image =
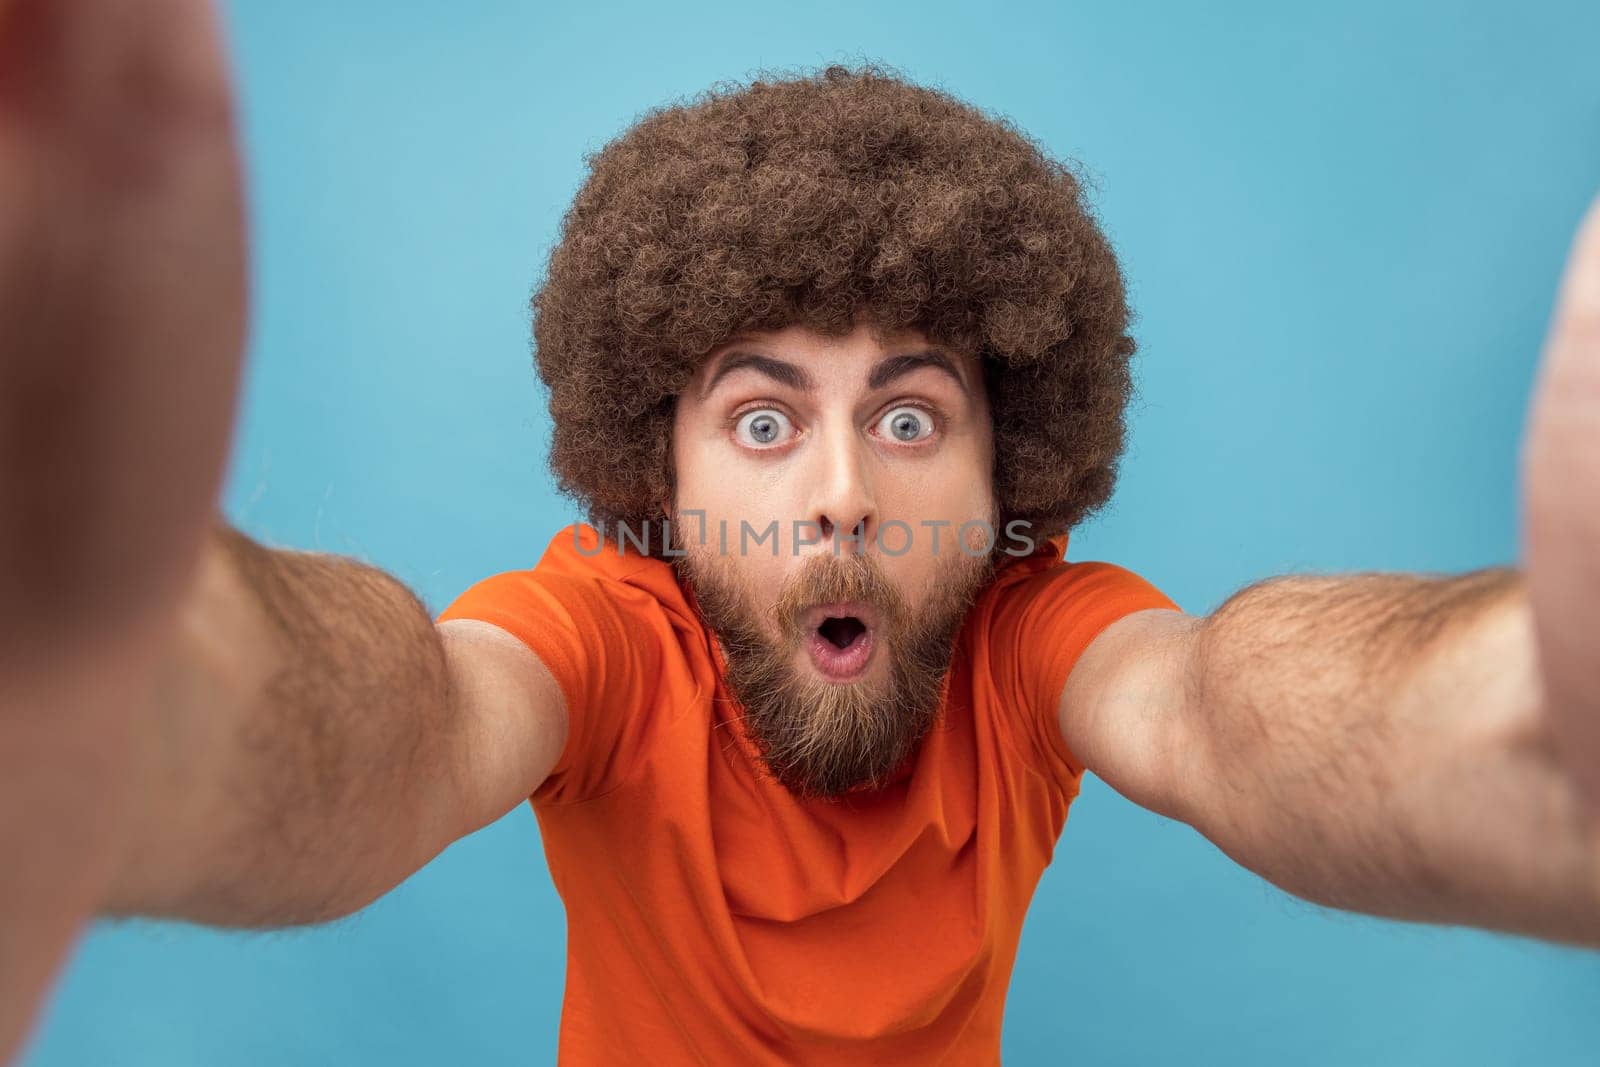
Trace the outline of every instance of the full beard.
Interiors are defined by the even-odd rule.
[[[813,555],[783,587],[769,617],[781,630],[777,639],[762,624],[752,605],[759,602],[725,557],[689,548],[689,554],[673,559],[680,577],[693,591],[701,614],[722,647],[728,689],[741,706],[746,729],[771,774],[791,792],[803,798],[831,798],[859,788],[878,788],[911,754],[940,717],[944,680],[952,659],[956,636],[976,595],[993,574],[993,558],[955,552],[930,582],[924,602],[913,608],[871,555]],[[807,609],[819,603],[862,601],[877,608],[881,622],[872,639],[888,657],[888,671],[858,682],[829,682],[795,661],[811,635],[799,620]]]

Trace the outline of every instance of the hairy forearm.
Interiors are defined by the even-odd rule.
[[[1389,574],[1278,578],[1249,587],[1225,602],[1202,626],[1188,674],[1196,737],[1190,767],[1202,783],[1191,822],[1233,857],[1290,892],[1324,904],[1404,919],[1473,925],[1600,946],[1600,835],[1552,744],[1543,711],[1530,612],[1519,572],[1495,567],[1454,577]]]
[[[182,623],[145,710],[137,759],[141,769],[125,854],[106,912],[157,915],[222,925],[277,925],[330,919],[360,908],[413,871],[452,840],[449,797],[456,786],[451,761],[448,680],[443,651],[427,611],[398,580],[354,560],[327,554],[268,549],[225,527],[214,536],[182,614]]]

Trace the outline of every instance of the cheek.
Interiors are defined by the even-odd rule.
[[[783,638],[774,619],[774,610],[779,594],[788,578],[785,559],[772,559],[765,548],[752,555],[740,555],[735,548],[732,535],[727,553],[719,552],[714,532],[709,545],[690,549],[700,579],[712,582],[736,604],[740,616],[745,623],[755,627],[767,641],[778,642]]]
[[[703,472],[710,465],[709,444],[702,430],[692,422],[686,422],[681,413],[674,424],[670,453],[673,470],[673,481],[678,497],[678,506],[698,506],[697,500],[702,496],[706,480]]]
[[[702,430],[700,437],[678,438],[684,443],[674,445],[676,506],[680,511],[695,510],[703,512],[708,542],[716,544],[722,528],[730,545],[738,541],[743,523],[748,524],[750,538],[760,537],[768,524],[795,512],[798,482],[785,465],[742,457],[723,440]],[[692,528],[699,519],[686,520]],[[761,547],[751,552],[769,551]]]
[[[982,556],[988,552],[988,538],[1001,536],[993,493],[992,472],[985,458],[975,450],[918,470],[904,470],[880,483],[879,501],[882,519],[904,523],[883,531],[884,542],[894,551],[884,553],[883,564],[905,592],[915,597],[945,575],[953,555]]]
[[[887,470],[879,481],[878,494],[880,509],[885,519],[898,518],[917,528],[921,522],[947,521],[953,530],[966,520],[993,520],[993,471],[986,457],[974,451],[940,458],[940,462]]]
[[[735,464],[721,463],[705,470],[680,469],[676,503],[680,511],[695,510],[704,515],[686,519],[692,528],[703,521],[708,542],[716,545],[720,537],[732,545],[737,543],[743,530],[748,541],[761,539],[771,521],[787,513],[788,503],[779,492],[775,492],[768,479],[753,476]],[[762,544],[770,544],[772,539],[767,536]],[[752,548],[751,552],[767,550],[762,548]]]

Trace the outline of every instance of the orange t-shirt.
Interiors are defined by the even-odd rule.
[[[888,786],[833,801],[801,801],[767,775],[722,683],[720,652],[667,562],[618,549],[584,525],[559,532],[535,568],[498,574],[471,586],[439,618],[483,619],[522,639],[552,672],[566,696],[570,738],[551,775],[531,796],[552,876],[568,913],[567,976],[558,1047],[562,1064],[998,1063],[1004,1002],[1026,908],[1052,853],[1084,771],[1057,729],[1056,706],[1072,665],[1097,633],[1130,611],[1177,606],[1142,577],[1109,562],[1065,562],[1066,537],[1041,543],[1035,555],[1006,561],[965,619],[946,684],[942,718]]]

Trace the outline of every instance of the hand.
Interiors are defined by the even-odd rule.
[[[1572,248],[1538,378],[1522,452],[1524,562],[1535,621],[1546,710],[1559,752],[1595,817],[1600,820],[1600,201],[1595,200]]]
[[[85,916],[97,907],[116,858],[135,765],[135,714],[170,635],[215,512],[236,400],[242,344],[245,283],[242,205],[227,79],[214,16],[207,0],[0,0],[0,858],[0,1063],[16,1048],[43,988]]]
[[[0,517],[0,664],[105,638],[171,606],[196,565],[224,470],[241,360],[245,294],[243,214],[229,90],[214,17],[207,0],[0,0]]]

